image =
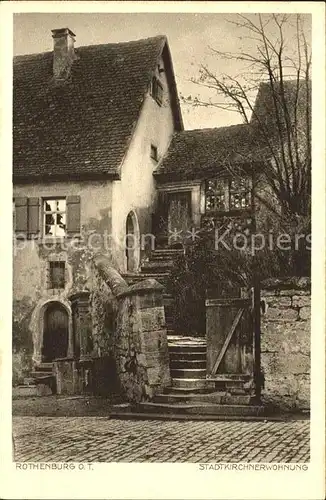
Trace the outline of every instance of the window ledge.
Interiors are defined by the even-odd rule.
[[[246,216],[255,214],[252,208],[244,208],[242,209],[234,209],[227,211],[220,211],[214,210],[216,211],[206,211],[203,215],[205,216],[220,217],[229,216],[227,217],[233,216],[237,216],[241,215]]]
[[[75,234],[71,235],[67,235],[60,237],[54,237],[42,236],[34,239],[37,239],[39,243],[58,243],[63,242],[69,240],[77,239],[81,239],[82,238],[81,234]]]

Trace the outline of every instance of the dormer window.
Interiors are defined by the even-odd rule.
[[[152,144],[151,143],[151,148],[150,155],[153,160],[157,162],[158,160],[158,152],[157,147]]]
[[[156,76],[153,76],[151,84],[151,94],[152,96],[161,107],[163,100],[163,86],[160,81]]]

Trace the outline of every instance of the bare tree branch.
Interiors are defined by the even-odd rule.
[[[234,61],[244,65],[246,71],[238,75],[218,75],[207,66],[202,65],[200,69],[200,77],[193,82],[198,85],[216,92],[217,100],[203,100],[199,97],[189,100],[196,106],[211,106],[221,109],[238,113],[244,122],[255,127],[256,133],[265,155],[264,172],[268,183],[287,213],[310,213],[311,163],[311,86],[310,82],[311,62],[311,52],[306,37],[301,16],[297,15],[295,19],[295,40],[289,40],[287,27],[291,17],[286,14],[273,14],[266,16],[258,14],[255,21],[249,16],[239,15],[238,20],[229,22],[236,28],[247,32],[241,37],[256,42],[256,52],[223,52],[215,48],[210,48],[212,54],[229,61]],[[254,96],[264,81],[268,86],[271,109],[265,111],[265,115],[261,115],[261,110],[255,108]]]

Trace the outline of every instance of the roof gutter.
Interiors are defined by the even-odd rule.
[[[118,172],[112,173],[93,173],[73,174],[68,176],[67,174],[44,175],[38,176],[28,175],[13,175],[13,183],[20,184],[30,184],[36,182],[54,182],[71,180],[78,181],[101,180],[120,180],[120,176]]]

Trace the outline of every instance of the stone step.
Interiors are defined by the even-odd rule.
[[[193,378],[198,379],[206,379],[206,368],[185,368],[177,369],[171,368],[171,377],[174,378],[184,378],[189,379]]]
[[[171,266],[173,266],[176,258],[179,255],[177,254],[173,254],[159,253],[153,252],[149,258],[142,263],[142,264],[146,264],[148,262],[162,262],[164,261],[171,262]]]
[[[221,403],[223,398],[226,393],[224,392],[211,392],[196,392],[186,391],[188,392],[180,391],[176,391],[172,389],[170,391],[159,394],[155,396],[152,402],[162,403],[189,402],[210,402]]]
[[[169,306],[171,308],[175,306],[175,304],[174,299],[170,296],[163,295],[163,303],[165,306]]]
[[[192,387],[176,387],[172,386],[164,389],[163,392],[165,394],[206,394],[214,392],[215,390],[212,386]]]
[[[196,345],[190,345],[192,344],[186,345],[180,345],[172,344],[168,343],[169,352],[171,353],[182,354],[186,355],[196,353],[206,354],[206,346]]]
[[[173,369],[184,369],[197,368],[205,369],[206,372],[206,359],[181,359],[177,357],[173,357],[175,358],[170,358],[170,368]]]
[[[43,380],[48,379],[55,378],[54,374],[52,372],[38,371],[33,371],[30,373],[30,377],[37,381],[38,380]]]
[[[28,385],[24,385],[13,387],[12,392],[12,396],[15,397],[27,397],[44,396],[48,396],[53,394],[52,390],[51,389],[47,384],[39,383],[41,384]]]
[[[195,346],[206,347],[207,343],[205,337],[199,337],[189,336],[185,334],[181,335],[174,334],[174,335],[169,336],[169,344],[176,346],[182,347],[185,346]]]
[[[219,373],[209,378],[211,379],[209,380],[222,381],[238,381],[245,382],[249,381],[252,377],[252,375],[248,374],[240,374],[234,373],[236,374],[224,373],[219,374]]]
[[[256,416],[264,414],[264,407],[259,405],[230,405],[224,404],[202,403],[195,403],[191,404],[183,403],[165,403],[143,402],[138,405],[137,411],[172,414],[183,414],[181,415],[190,414],[214,415],[237,416]]]
[[[23,384],[25,385],[16,386],[12,388],[12,396],[15,397],[25,397],[36,396],[38,395],[37,386],[38,385],[32,384]]]
[[[174,362],[181,362],[186,361],[190,363],[192,361],[196,361],[204,363],[206,367],[206,352],[194,352],[190,351],[183,353],[177,352],[173,352],[169,351],[170,360]]]
[[[34,369],[35,371],[52,372],[53,363],[51,362],[41,362],[43,363],[36,364],[34,367]]]
[[[236,374],[220,374],[213,377],[209,377],[209,380],[215,381],[215,385],[216,389],[222,391],[224,390],[238,395],[250,393],[252,389],[251,384],[252,380],[252,376],[248,375]]]
[[[162,259],[160,260],[150,260],[146,262],[143,263],[141,267],[141,272],[153,272],[154,269],[159,271],[157,272],[166,272],[171,270],[173,266],[173,260],[167,259]]]
[[[184,253],[184,250],[182,249],[162,248],[158,249],[156,249],[151,253],[150,258],[155,258],[155,257],[164,255],[165,256],[176,256],[180,255]]]
[[[215,382],[215,384],[216,390],[221,391],[227,391],[232,394],[235,395],[242,395],[247,394],[247,392],[244,388],[244,386],[242,382],[231,382],[227,381],[221,382],[223,381],[219,382]]]
[[[22,385],[25,386],[31,386],[35,385],[35,378],[31,377],[25,377]]]
[[[208,389],[215,390],[215,382],[212,382],[204,378],[173,378],[171,379],[172,385],[172,387],[182,388],[186,388],[191,389],[195,391],[198,389]]]
[[[178,402],[189,403],[205,402],[217,404],[240,405],[245,405],[254,404],[255,398],[248,395],[231,395],[225,392],[215,391],[216,392],[202,393],[178,393],[172,392],[159,394],[154,397],[153,402],[158,403],[174,403]]]

